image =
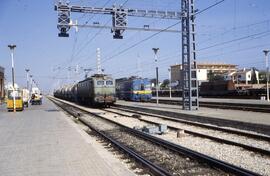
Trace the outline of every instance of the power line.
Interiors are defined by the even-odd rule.
[[[167,30],[179,24],[180,23],[182,22],[180,21],[176,23],[171,25],[164,29],[151,35],[140,41],[136,43],[125,49],[124,49],[108,58],[103,62],[105,62],[112,59],[113,58],[122,54],[129,50],[146,41],[150,39]],[[196,15],[200,14],[220,4],[226,0],[221,0],[217,2],[212,5],[211,5],[208,7],[194,14]]]
[[[226,0],[221,0],[217,2],[212,5],[211,5],[206,8],[202,10],[197,12],[196,14],[195,12],[195,16],[204,12],[220,4],[224,2]]]
[[[104,63],[105,62],[112,59],[113,58],[122,54],[131,49],[144,42],[150,39],[163,32],[175,26],[181,22],[181,21],[176,23],[172,25],[171,25],[164,29],[163,29],[160,31],[151,35],[140,41],[121,51],[116,54],[115,54],[111,56],[106,59],[105,59]]]
[[[266,43],[264,44],[258,45],[250,47],[244,48],[239,49],[226,52],[221,54],[212,55],[208,56],[210,55],[206,56],[208,55],[205,56],[201,56],[201,57],[208,58],[220,56],[228,54],[240,52],[253,49],[259,48],[270,45],[270,43]]]
[[[233,28],[231,28],[227,30],[217,34],[210,37],[205,40],[201,41],[201,43],[204,43],[213,39],[214,38],[216,38],[218,36],[222,36],[232,31],[234,31],[245,28],[250,28],[250,27],[266,23],[268,24],[270,23],[270,19],[266,19],[268,20],[265,20],[249,24],[240,26]]]
[[[104,29],[100,28],[102,29],[98,31],[94,36],[95,37],[93,37],[87,42],[85,42],[87,43],[80,48],[84,48],[82,49],[81,49],[77,52],[75,56],[77,56],[87,45],[93,41],[93,39]],[[84,25],[87,25],[89,21],[95,17],[96,15],[97,14],[93,14],[85,23]],[[108,4],[111,0],[107,0],[105,4],[104,3],[103,8]],[[108,24],[110,20],[108,20],[104,26],[104,27]],[[87,34],[87,38],[91,32],[91,31]],[[116,2],[118,0],[114,1]]]
[[[252,37],[268,33],[270,32],[270,30],[269,30],[262,32],[253,34],[238,38],[223,42],[214,44],[215,45],[210,45],[210,46],[202,48],[196,51],[200,51],[212,48],[218,46],[224,45],[230,43],[231,43],[242,40]]]

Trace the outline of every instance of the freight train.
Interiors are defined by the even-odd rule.
[[[216,81],[202,82],[200,86],[199,87],[199,95],[200,97],[211,98],[231,98],[250,99],[261,99],[262,97],[266,97],[266,90],[265,86],[260,85],[242,84],[236,84],[232,81],[231,81],[219,80],[221,81]],[[171,93],[173,97],[180,97],[182,96],[182,92],[180,87],[179,86],[177,87],[173,87]],[[159,96],[164,97],[168,97],[169,95],[169,90],[160,90],[159,92]],[[153,92],[153,96],[155,96],[155,92]]]
[[[236,84],[231,81],[212,81],[208,82],[203,82],[200,86],[199,91],[199,95],[203,97],[232,98],[246,98],[259,99],[264,96],[265,96],[266,89],[264,87],[256,88],[251,85],[241,84]]]
[[[67,100],[82,104],[84,104],[94,106],[109,106],[115,103],[116,102],[115,89],[115,81],[111,76],[103,74],[96,74],[90,77],[89,77],[84,80],[77,83],[73,85],[66,86],[59,89],[54,92],[54,96],[58,98]]]
[[[151,84],[150,80],[146,78],[132,77],[128,78],[124,78],[116,79],[116,94],[119,99],[133,101],[150,101],[152,97]]]

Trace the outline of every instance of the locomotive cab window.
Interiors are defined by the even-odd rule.
[[[104,85],[104,81],[99,80],[98,82],[97,80],[97,85]]]
[[[106,80],[106,85],[113,85],[113,81],[109,80],[107,82]]]
[[[150,84],[146,84],[145,86],[145,90],[151,90],[151,85]]]
[[[141,84],[141,90],[145,90],[145,88],[144,84]]]

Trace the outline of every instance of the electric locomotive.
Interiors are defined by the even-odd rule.
[[[131,77],[129,78],[121,78],[116,80],[116,94],[119,99],[127,100],[132,101],[150,101],[152,97],[151,84],[150,80],[147,78]]]
[[[77,85],[77,98],[78,102],[80,102],[92,105],[102,105],[100,104],[106,105],[110,105],[116,102],[115,93],[115,82],[112,77],[107,75],[101,74],[96,74],[88,78],[84,79],[86,80],[80,81]]]
[[[54,92],[54,96],[58,98],[65,99],[69,101],[73,101],[78,103],[85,104],[93,106],[104,105],[108,105],[108,106],[113,104],[116,102],[115,91],[115,81],[111,76],[103,74],[96,74],[83,80],[74,85],[70,86],[67,86],[61,89]]]

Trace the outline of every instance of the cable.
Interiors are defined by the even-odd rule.
[[[217,43],[213,45],[199,49],[196,51],[200,51],[212,48],[218,46],[224,45],[230,43],[242,40],[252,37],[268,33],[270,32],[270,30],[269,30],[262,32],[253,34],[246,36],[238,38],[223,42],[219,43]]]
[[[95,36],[90,39],[90,42],[89,41],[84,45],[82,46],[84,47],[79,46],[82,48],[84,48],[82,49],[81,49],[77,52],[75,56],[76,56],[91,42],[92,42],[95,37],[104,29],[102,27],[101,30],[98,31],[95,35]],[[85,22],[84,26],[87,25],[90,20],[94,18],[96,14],[95,14],[92,16]],[[107,0],[105,4],[104,3],[103,8],[108,4],[111,0]],[[104,26],[104,27],[108,24],[110,20],[108,21],[107,21],[105,25]],[[91,31],[87,34],[87,39],[88,37],[91,32]]]
[[[102,28],[93,36],[95,37],[93,37],[84,45],[80,51],[78,51],[76,55],[78,55],[88,44],[89,46],[89,42],[90,44],[97,36],[98,35],[101,33],[104,28]],[[108,24],[111,20],[110,18],[105,24],[105,25],[102,26],[104,27],[108,25]],[[108,0],[103,6],[104,7],[112,0]],[[123,6],[130,0],[126,0],[122,5]],[[88,38],[88,36],[90,33],[90,31],[87,36]],[[118,0],[114,1],[115,2]],[[87,57],[86,59],[88,59]]]
[[[163,32],[175,26],[181,22],[181,21],[176,23],[172,25],[171,25],[164,29],[163,29],[160,31],[151,35],[140,41],[121,51],[116,54],[115,54],[110,57],[108,57],[107,60],[106,58],[104,62],[105,62],[117,56],[122,54],[131,49],[144,42]]]
[[[270,21],[270,19],[266,19],[268,20],[265,20],[249,24],[240,26],[233,28],[227,30],[223,32],[210,37],[205,40],[204,39],[201,43],[207,42],[208,41],[213,39],[211,38],[216,38],[218,36],[222,36],[232,31],[233,31],[244,28],[248,28],[252,26],[259,25],[265,23],[267,23],[267,25]]]
[[[224,2],[226,0],[221,0],[217,2],[212,5],[211,5],[208,7],[196,13],[195,12],[195,16],[204,12],[220,4]]]
[[[109,57],[110,56],[106,56],[111,54],[110,53],[113,53],[113,51],[117,51],[118,50],[123,46],[126,46],[128,42],[129,44],[133,38],[139,36],[137,35],[141,33],[141,31],[137,31],[137,32],[132,35],[132,36],[127,39],[126,38],[127,42],[124,43],[114,49],[112,49],[112,52],[110,52],[109,53],[109,54],[108,54],[106,54],[105,58]],[[152,27],[153,24],[154,25],[156,25],[154,24],[162,19],[159,19],[161,18],[157,19],[153,21],[150,23]]]
[[[129,50],[146,41],[167,30],[179,24],[180,23],[182,22],[180,21],[176,23],[167,27],[168,28],[163,29],[160,31],[155,33],[136,43],[125,49],[124,49],[121,51],[115,54],[110,57],[107,58],[103,63],[107,61],[112,59],[113,58],[122,54]],[[218,2],[217,2],[210,6],[194,14],[196,15],[200,14],[220,4],[226,0],[222,0]]]
[[[255,49],[266,46],[270,45],[270,43],[267,43],[263,44],[250,47],[239,49],[226,52],[221,54],[212,55],[208,56],[210,55],[206,56],[208,55],[204,56],[201,56],[202,59],[202,57],[207,58],[216,57],[228,54],[240,52],[248,50]]]
[[[87,48],[87,44],[88,46],[90,42],[91,43],[102,30],[102,27],[101,30],[98,31],[95,35],[95,36],[90,39],[91,40],[87,42],[83,47],[79,46],[79,48],[81,48],[80,50],[76,52],[76,54],[73,53],[74,51],[75,53],[75,49],[73,52],[72,50],[72,57],[71,55],[72,59],[71,60],[73,60],[73,58],[77,56],[86,46]],[[88,22],[95,17],[96,14],[95,14],[89,18],[85,23],[84,25],[87,25]],[[102,6],[104,7],[112,0],[107,0],[105,4]],[[69,61],[66,61],[62,64],[59,65],[64,65],[68,64]],[[106,26],[107,25],[109,21],[107,21],[105,25],[103,26]],[[90,31],[87,35],[87,37],[88,37],[91,32]],[[113,1],[115,2],[118,0]],[[85,12],[84,16],[86,14]],[[95,3],[96,4],[98,1]]]

